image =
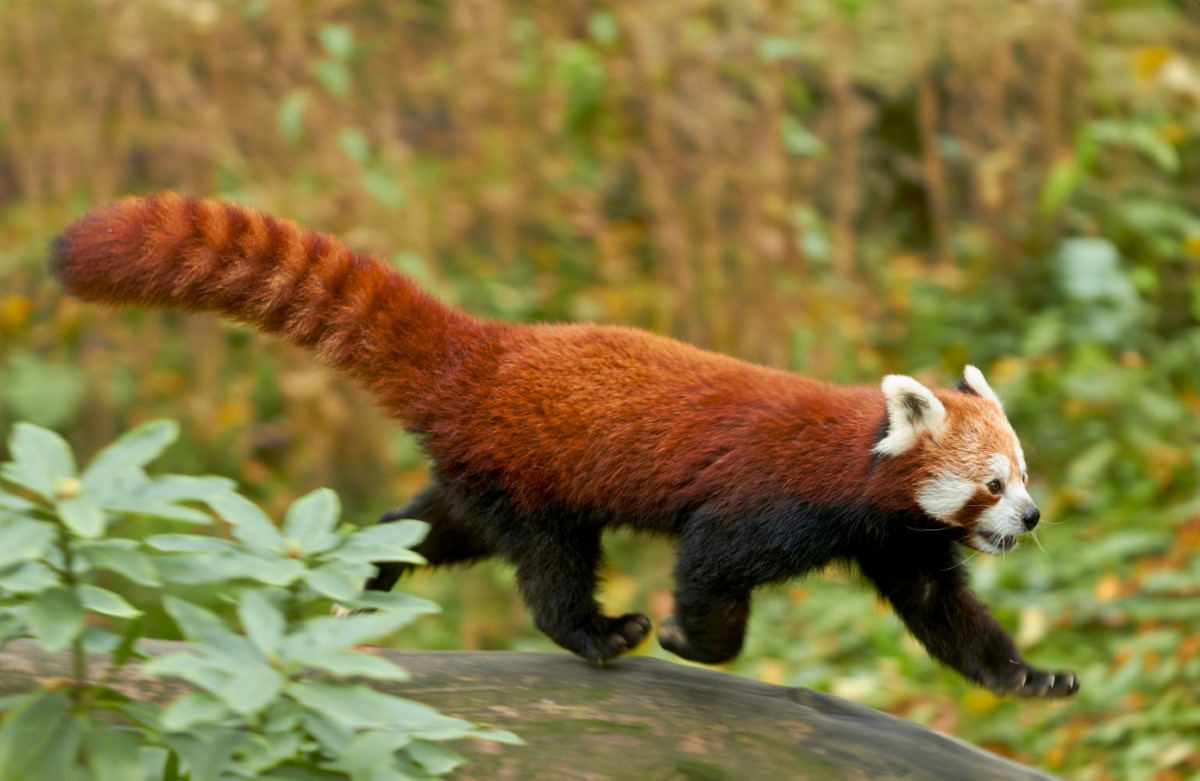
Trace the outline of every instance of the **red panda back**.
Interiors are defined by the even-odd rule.
[[[666,518],[686,507],[713,501],[735,505],[804,495],[815,501],[835,502],[862,495],[870,461],[870,449],[884,412],[882,395],[874,388],[834,386],[699,349],[677,341],[634,329],[589,325],[524,326],[507,333],[488,376],[446,385],[429,398],[425,446],[442,467],[493,479],[526,510],[547,505]],[[899,485],[880,480],[881,502],[899,503]],[[899,458],[882,471],[890,474],[906,462]]]

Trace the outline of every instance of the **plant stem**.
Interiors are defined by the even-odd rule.
[[[78,597],[78,588],[79,584],[74,571],[74,555],[71,536],[65,525],[59,520],[59,547],[63,557],[64,566],[60,572],[60,576],[69,590]],[[86,685],[87,675],[87,659],[83,643],[83,636],[82,631],[72,642],[72,667],[75,684],[72,688],[71,695],[77,706],[81,703],[81,694]]]

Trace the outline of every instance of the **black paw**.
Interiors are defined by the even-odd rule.
[[[638,646],[649,634],[651,627],[651,622],[647,615],[637,613],[631,613],[611,620],[610,628],[612,632],[611,639],[618,643],[623,642],[626,650],[631,650]]]
[[[599,664],[603,664],[633,649],[645,639],[651,627],[650,619],[643,614],[634,613],[615,618],[602,617],[599,626],[589,627],[587,631],[577,632],[566,642],[560,644],[591,662]]]
[[[685,634],[676,614],[671,614],[661,622],[658,633],[658,639],[661,646],[665,649],[687,660],[705,664],[718,664],[728,661],[737,655],[737,647],[730,651],[709,647],[691,641]]]
[[[1004,682],[997,685],[988,685],[991,690],[998,695],[1031,698],[1066,698],[1075,695],[1079,688],[1079,679],[1073,672],[1046,672],[1022,665],[1017,673],[1008,677]]]

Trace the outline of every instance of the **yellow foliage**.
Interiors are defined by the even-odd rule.
[[[5,297],[0,303],[0,330],[7,332],[14,332],[20,330],[26,326],[33,312],[33,306],[28,297],[17,293]]]
[[[1145,80],[1150,80],[1156,77],[1162,68],[1175,54],[1171,48],[1164,46],[1150,46],[1135,50],[1132,56],[1134,70],[1138,77]]]
[[[985,715],[994,710],[999,703],[999,699],[996,696],[985,690],[976,688],[971,690],[963,696],[963,705],[968,712],[975,715]]]
[[[1118,576],[1114,572],[1110,572],[1105,574],[1097,584],[1094,592],[1097,600],[1101,602],[1111,602],[1119,596],[1121,591],[1121,582]]]

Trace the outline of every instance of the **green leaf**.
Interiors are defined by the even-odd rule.
[[[51,547],[56,536],[56,530],[52,524],[35,520],[19,518],[0,519],[0,571],[16,563],[43,558]]]
[[[328,755],[339,756],[345,754],[354,736],[353,730],[348,726],[335,719],[327,717],[304,706],[300,705],[303,711],[302,722],[304,729],[318,741]]]
[[[279,697],[286,682],[285,678],[275,669],[264,664],[239,667],[234,670],[227,685],[213,692],[237,713],[248,716],[266,708]]]
[[[144,674],[152,676],[171,676],[181,678],[209,692],[234,712],[248,716],[267,707],[278,698],[286,680],[279,672],[262,661],[256,650],[239,635],[232,638],[209,637],[197,644],[206,655],[199,656],[183,653],[171,654],[153,659],[141,668]]]
[[[0,608],[0,644],[14,638],[23,636],[27,634],[24,620],[22,619],[23,609],[18,612],[14,609],[10,608]]]
[[[75,593],[63,586],[56,586],[40,593],[29,606],[26,617],[33,634],[47,651],[61,650],[71,644],[81,633],[84,627],[84,612],[83,607]]]
[[[173,596],[166,596],[163,600],[163,606],[186,640],[199,642],[231,634],[230,629],[222,619],[211,611]]]
[[[380,772],[385,770],[385,766],[392,764],[397,751],[409,746],[414,740],[407,733],[389,730],[368,732],[354,736],[343,751],[338,752],[336,761],[331,764],[331,769],[339,770],[348,774],[353,778],[388,778]]]
[[[104,533],[106,522],[105,513],[84,496],[76,496],[56,502],[57,514],[63,522],[75,535],[87,539],[96,539]]]
[[[241,548],[228,540],[204,535],[180,534],[160,534],[146,538],[145,543],[153,549],[166,552],[208,552],[222,554],[238,554],[245,555]]]
[[[73,454],[65,440],[55,432],[24,422],[18,422],[14,427],[9,443],[9,452],[14,460],[0,468],[0,477],[35,493],[48,500],[54,500],[55,487],[60,479],[76,477],[76,468]]]
[[[429,773],[436,776],[447,774],[465,762],[464,758],[458,754],[438,744],[424,740],[418,740],[411,743],[406,749],[406,753]]]
[[[435,740],[465,737],[473,733],[475,728],[470,722],[446,716],[426,705],[376,691],[366,686],[319,680],[290,682],[285,692],[300,703],[329,718],[340,721],[351,727],[367,729],[401,729],[410,731],[417,736]]]
[[[419,611],[410,612],[354,614],[341,618],[326,616],[308,619],[301,630],[287,637],[287,658],[305,660],[305,653],[319,650],[344,649],[381,640],[410,623]]]
[[[207,503],[213,511],[231,526],[234,537],[251,547],[258,547],[269,551],[281,552],[283,548],[283,536],[263,511],[247,499],[237,494],[229,493],[209,499]]]
[[[812,133],[794,116],[788,115],[783,118],[781,125],[781,131],[784,147],[788,153],[798,157],[813,157],[824,156],[828,150],[824,140]]]
[[[164,741],[181,759],[181,778],[185,778],[189,781],[216,781],[224,777],[224,771],[228,768],[233,754],[249,739],[249,734],[236,729],[210,728],[190,731],[186,733],[174,733],[164,736]]]
[[[430,527],[427,522],[415,520],[400,520],[375,525],[354,533],[349,539],[367,546],[374,545],[390,546],[402,548],[411,548],[426,538]]]
[[[85,626],[81,639],[82,647],[86,653],[110,653],[120,645],[121,637],[112,632],[95,626]]]
[[[144,498],[135,495],[118,498],[105,498],[99,503],[102,508],[114,514],[137,516],[194,524],[208,524],[212,520],[203,512],[193,508],[154,499]]]
[[[137,541],[123,539],[105,539],[96,541],[84,542],[79,545],[79,551],[92,567],[117,573],[138,584],[149,586],[160,586],[161,582],[152,558],[140,550]]]
[[[210,500],[233,492],[237,484],[228,478],[213,476],[172,475],[157,476],[139,487],[138,493],[141,498],[175,503],[189,501],[206,503]]]
[[[100,780],[139,781],[145,778],[139,754],[140,746],[129,730],[97,721],[89,723],[83,735],[85,761],[94,779]]]
[[[609,11],[597,10],[590,14],[588,20],[588,29],[590,37],[600,45],[607,48],[614,46],[620,39],[620,29],[614,16]]]
[[[319,593],[336,601],[353,600],[360,595],[364,579],[364,572],[350,562],[333,562],[309,571],[304,575],[304,582]],[[365,576],[371,575],[369,568]]]
[[[328,718],[354,728],[385,729],[393,724],[381,702],[383,695],[365,686],[345,684],[327,681],[291,681],[285,688],[286,694],[307,707]]]
[[[10,710],[0,723],[0,781],[25,781],[31,777],[27,771],[39,760],[41,754],[48,749],[52,750],[59,738],[59,733],[69,719],[70,700],[65,694],[38,691]]]
[[[270,585],[287,586],[299,579],[307,571],[301,561],[290,559],[263,559],[247,554],[220,554],[198,553],[194,554],[168,555],[156,559],[161,576],[169,582],[183,584],[217,583],[238,579],[245,579]]]
[[[773,62],[785,60],[796,60],[803,56],[804,49],[802,43],[797,38],[779,37],[768,37],[760,40],[756,48],[758,56],[763,62]]]
[[[27,595],[35,594],[58,585],[60,580],[57,574],[42,562],[35,561],[12,567],[0,573],[0,586],[14,594]]]
[[[1078,188],[1082,180],[1082,170],[1076,158],[1072,156],[1058,160],[1052,166],[1043,186],[1038,205],[1038,213],[1047,220],[1053,217]]]
[[[294,145],[298,144],[303,140],[304,132],[304,116],[310,97],[308,91],[304,89],[296,89],[289,93],[281,103],[276,118],[276,125],[281,135],[290,143]]]
[[[208,692],[187,692],[164,709],[161,716],[161,723],[164,729],[170,732],[182,732],[190,729],[198,724],[218,724],[232,715],[230,709],[221,701]]]
[[[279,653],[283,638],[285,626],[285,619],[283,615],[262,591],[251,590],[244,594],[238,605],[238,614],[243,630],[250,639],[267,658],[274,658]]]
[[[85,492],[105,483],[132,469],[139,469],[159,457],[166,448],[179,437],[179,425],[173,420],[155,420],[143,424],[125,433],[97,454],[83,472],[82,479]]]
[[[21,514],[27,513],[35,509],[36,505],[32,502],[24,498],[7,492],[0,488],[0,510],[6,510]]]
[[[327,92],[336,97],[344,97],[349,93],[351,85],[351,75],[349,69],[340,61],[326,58],[322,58],[314,63],[312,68],[315,75]]]
[[[285,514],[282,532],[284,536],[296,540],[302,553],[309,554],[325,551],[337,544],[341,540],[332,533],[338,522],[341,509],[337,494],[331,490],[323,488],[314,491],[298,499],[290,505]]]
[[[132,618],[142,615],[142,611],[132,605],[120,595],[106,589],[89,584],[83,584],[78,587],[78,593],[83,606],[88,610],[106,615],[122,618]]]
[[[397,562],[410,563],[419,565],[427,563],[425,558],[411,549],[405,547],[382,544],[371,544],[352,537],[339,547],[324,554],[323,558],[341,561],[375,564],[385,562]]]
[[[353,599],[343,601],[344,606],[360,609],[370,609],[403,614],[410,617],[418,615],[436,613],[440,612],[440,608],[436,603],[417,597],[399,592],[381,592],[372,591],[361,593]]]
[[[307,667],[320,670],[339,677],[357,677],[393,681],[409,681],[411,677],[407,671],[383,657],[366,652],[340,651],[311,651],[300,657]]]
[[[395,177],[388,172],[380,168],[371,168],[364,171],[362,175],[363,186],[374,199],[384,206],[395,209],[403,205],[406,197],[405,192],[400,186]]]
[[[322,47],[329,55],[341,59],[347,59],[353,55],[355,48],[355,38],[353,30],[349,25],[334,23],[325,23],[317,30],[317,37]]]
[[[361,130],[351,127],[340,127],[337,132],[337,141],[342,150],[356,163],[360,166],[366,166],[371,156],[370,144],[366,136]]]

